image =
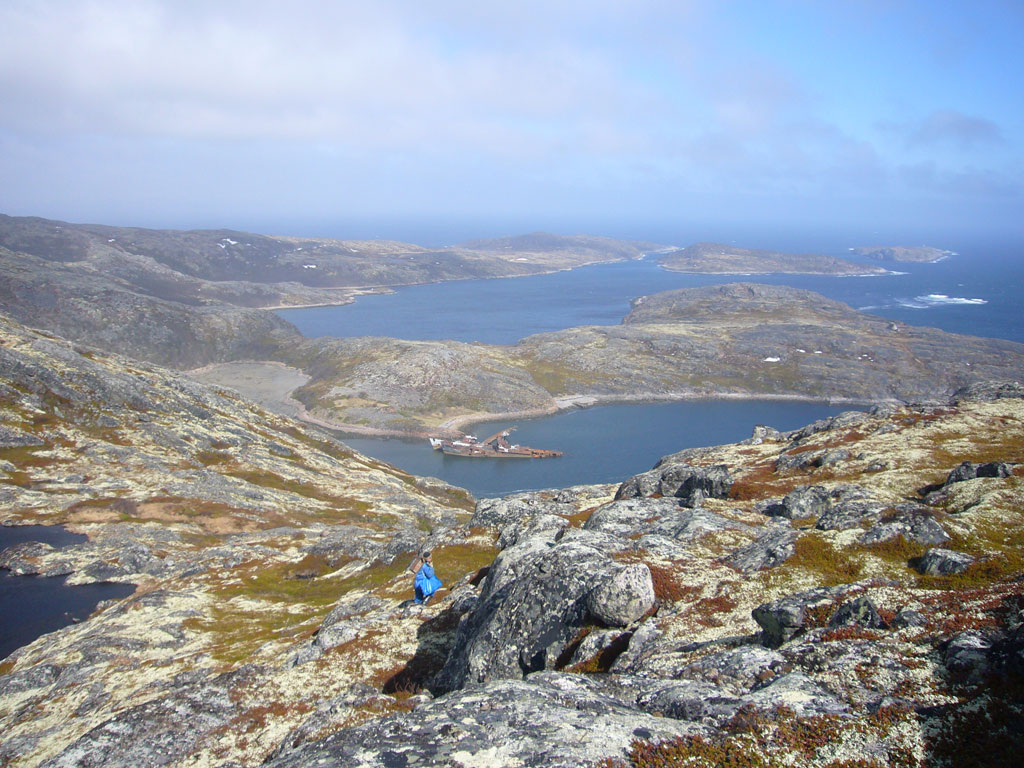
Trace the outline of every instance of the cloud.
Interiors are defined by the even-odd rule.
[[[1001,145],[1006,142],[998,125],[991,120],[967,115],[952,109],[941,109],[932,112],[922,120],[902,123],[888,122],[879,123],[879,127],[884,131],[901,136],[908,148],[924,148],[946,145],[964,151],[988,145]]]
[[[393,2],[236,2],[216,3],[98,0],[84,4],[21,0],[0,5],[0,127],[27,132],[67,133],[86,132],[179,138],[317,140],[370,150],[467,146],[507,154],[554,151],[565,143],[598,149],[636,144],[640,131],[627,129],[629,115],[658,110],[658,90],[622,68],[597,34],[591,38],[568,25],[573,18],[583,26],[621,22],[620,47],[640,33],[629,28],[630,6],[626,2],[566,3],[551,12],[532,2],[499,8],[486,18],[475,4],[445,1],[424,6]]]

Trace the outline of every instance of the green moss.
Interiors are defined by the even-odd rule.
[[[864,565],[856,555],[846,550],[836,550],[819,532],[806,532],[797,539],[794,545],[794,555],[786,562],[787,568],[803,568],[816,574],[816,583],[826,587],[853,582],[860,578]]]

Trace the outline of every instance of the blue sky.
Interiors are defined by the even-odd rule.
[[[106,223],[177,227],[230,227],[304,235],[408,237],[418,230],[440,239],[544,229],[638,237],[720,238],[730,233],[837,232],[935,241],[981,234],[1019,238],[1024,211],[1024,4],[1013,2],[656,1],[489,2],[464,0],[347,2],[208,2],[5,0],[0,13],[0,212]]]

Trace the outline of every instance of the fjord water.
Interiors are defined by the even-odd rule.
[[[582,325],[618,325],[635,298],[665,290],[742,281],[785,285],[810,290],[901,323],[937,327],[950,332],[1024,342],[1024,248],[1012,244],[944,244],[958,254],[936,263],[881,263],[894,274],[875,277],[837,277],[806,275],[702,275],[667,272],[653,259],[586,266],[572,271],[521,278],[465,281],[400,288],[395,293],[360,297],[353,305],[280,311],[307,336],[388,336],[410,339],[447,339],[509,345],[528,335]],[[478,425],[472,431],[480,437],[516,423],[515,442],[566,451],[566,457],[548,460],[475,460],[445,456],[427,449],[425,441],[342,438],[356,449],[416,474],[436,476],[482,495],[595,482],[614,482],[650,468],[661,456],[689,447],[727,443],[748,437],[755,423],[782,429],[796,428],[843,409],[812,403],[769,401],[705,401],[605,406],[532,420]],[[828,255],[850,256],[839,249]],[[813,246],[792,251],[816,252]]]
[[[65,577],[19,576],[0,570],[0,644],[0,661],[15,650],[42,635],[86,618],[101,600],[125,598],[135,590],[131,585],[107,583],[67,586]],[[58,526],[0,526],[0,550],[27,541],[42,542],[58,548],[85,540],[85,536],[68,532]]]
[[[376,439],[340,437],[353,448],[417,475],[438,477],[482,497],[498,496],[516,491],[566,487],[571,485],[618,482],[651,468],[660,457],[690,447],[734,442],[750,437],[754,424],[766,424],[782,430],[794,429],[846,409],[825,404],[775,400],[740,401],[704,400],[696,401],[609,405],[565,412],[539,419],[482,423],[475,425],[472,432],[482,438],[510,425],[517,427],[510,440],[521,444],[564,451],[563,457],[540,459],[485,459],[450,456],[431,450],[425,440]]]
[[[641,260],[586,266],[571,271],[517,278],[460,281],[399,288],[395,293],[363,296],[350,305],[281,310],[277,313],[298,327],[305,336],[385,336],[409,339],[445,339],[492,344],[512,344],[528,335],[584,325],[619,325],[634,299],[661,291],[742,281],[792,286],[816,292],[862,310],[908,324],[933,326],[951,332],[1024,342],[1024,244],[965,244],[957,254],[935,264],[869,262],[895,273],[876,277],[838,277],[811,275],[703,275],[668,272],[660,267],[653,255]],[[848,253],[837,251],[828,255],[850,258]]]

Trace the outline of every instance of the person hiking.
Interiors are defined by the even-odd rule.
[[[421,554],[422,564],[416,572],[414,583],[415,603],[426,604],[431,596],[442,586],[442,582],[435,574],[432,562],[432,553],[428,551]]]

